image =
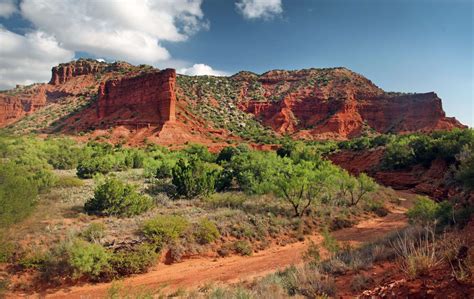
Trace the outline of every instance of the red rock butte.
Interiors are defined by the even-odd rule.
[[[162,71],[155,71],[132,77],[108,80],[100,84],[98,92],[97,117],[101,120],[107,119],[114,124],[136,124],[141,123],[158,124],[162,124],[166,122],[174,122],[176,119],[175,113],[176,99],[175,89],[176,79],[176,73],[174,69],[166,69]],[[122,117],[131,113],[132,116]],[[129,113],[123,113],[126,109]]]

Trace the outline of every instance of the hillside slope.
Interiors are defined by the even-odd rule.
[[[282,134],[305,139],[344,139],[371,133],[401,133],[450,129],[464,126],[455,119],[445,116],[440,99],[435,93],[415,94],[387,93],[362,76],[344,68],[310,69],[291,71],[275,70],[259,75],[248,72],[240,72],[230,77],[196,76],[177,75],[173,69],[161,71],[145,65],[135,66],[123,62],[109,63],[82,59],[53,67],[51,81],[47,84],[36,84],[0,92],[0,125],[15,133],[63,133],[94,138],[103,137],[110,141],[134,144],[152,142],[167,145],[176,145],[195,142],[218,146],[244,140],[259,143],[271,143],[274,137]]]

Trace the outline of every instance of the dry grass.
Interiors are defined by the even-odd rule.
[[[436,244],[435,231],[435,227],[425,227],[418,235],[416,238],[406,232],[398,237],[393,243],[393,245],[399,257],[399,269],[411,278],[419,277],[428,274],[430,270],[437,266],[443,261],[439,249]]]

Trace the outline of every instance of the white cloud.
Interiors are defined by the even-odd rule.
[[[0,0],[0,17],[8,18],[9,17],[18,10],[16,4],[14,0]]]
[[[48,81],[51,67],[60,63],[73,60],[75,52],[86,52],[94,56],[108,61],[123,60],[136,64],[146,63],[160,67],[175,67],[184,73],[198,75],[206,74],[215,75],[225,75],[225,72],[215,70],[205,64],[196,64],[188,68],[189,63],[174,59],[163,45],[163,41],[174,42],[184,42],[192,35],[201,30],[207,30],[210,24],[205,18],[201,8],[202,0],[36,0],[0,0],[0,16],[8,17],[18,11],[18,2],[20,15],[32,23],[31,33],[20,35],[2,28],[0,23],[0,89],[9,88],[18,84],[27,84]]]
[[[185,75],[196,76],[205,75],[220,76],[224,76],[228,75],[226,72],[215,70],[211,67],[209,65],[203,64],[195,64],[191,67],[187,68],[182,68],[178,70],[178,73]]]
[[[51,67],[59,63],[73,59],[75,52],[64,49],[60,46],[54,37],[48,35],[43,32],[37,31],[29,33],[23,36],[4,29],[0,27],[0,40],[2,45],[0,48],[0,89],[10,88],[18,84],[31,84],[31,83],[48,81],[51,75]]]
[[[176,42],[185,40],[191,35],[202,29],[208,28],[209,24],[204,18],[201,8],[202,0],[162,0],[158,1],[140,0],[102,0],[98,1],[90,0],[79,1],[75,0],[25,0],[20,4],[22,16],[29,20],[40,30],[54,35],[66,49],[77,51],[83,51],[97,56],[111,59],[124,60],[134,63],[144,63],[153,64],[170,58],[170,54],[159,42],[168,41]]]
[[[245,18],[250,19],[259,19],[257,18],[269,19],[273,17],[282,13],[283,11],[282,4],[281,0],[240,0],[235,4],[238,10]]]

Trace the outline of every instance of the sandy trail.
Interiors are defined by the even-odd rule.
[[[302,263],[302,255],[307,249],[310,239],[317,244],[322,242],[322,238],[319,234],[307,237],[305,241],[278,247],[273,247],[256,253],[249,257],[235,256],[220,258],[211,258],[201,257],[170,265],[160,264],[147,273],[127,278],[121,282],[122,289],[131,293],[135,290],[146,289],[158,289],[163,288],[164,292],[175,290],[179,288],[195,288],[211,282],[223,282],[230,283],[253,279],[257,277],[261,277],[292,265]],[[391,213],[382,218],[375,218],[363,221],[353,227],[339,230],[331,234],[339,241],[354,243],[373,241],[391,232],[404,227],[407,223],[405,203],[401,206],[394,208]],[[51,290],[47,293],[30,295],[31,297],[62,298],[102,298],[107,296],[107,291],[113,285],[109,283],[100,283],[98,284],[89,284],[56,290]],[[399,196],[410,199],[413,195],[399,192]],[[15,293],[12,297],[29,297],[28,295]],[[412,201],[408,199],[407,204]]]

